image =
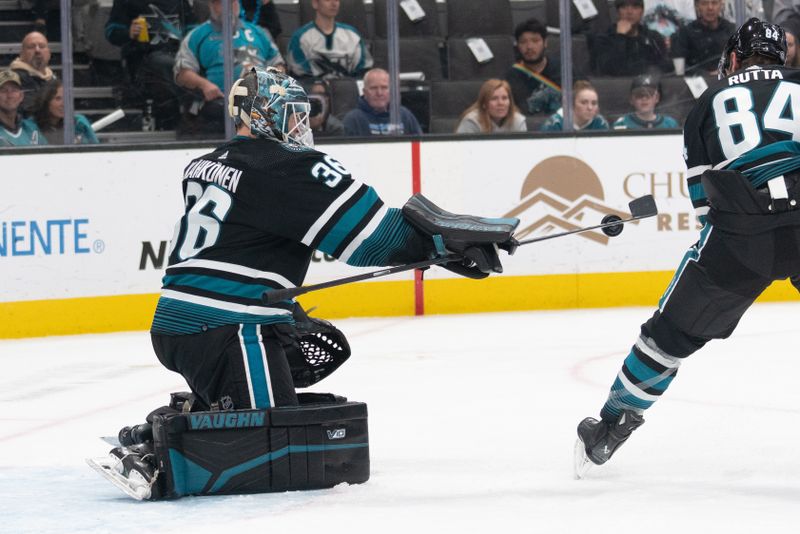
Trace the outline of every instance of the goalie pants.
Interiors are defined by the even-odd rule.
[[[243,324],[224,326],[196,334],[171,336],[151,333],[152,343],[159,361],[167,368],[182,375],[195,395],[209,408],[217,407],[224,410],[257,408],[261,409],[279,406],[296,406],[298,403],[286,354],[273,325]]]
[[[723,339],[731,335],[742,316],[760,294],[774,281],[800,275],[800,227],[783,227],[756,235],[738,235],[725,232],[707,224],[702,230],[700,240],[688,251],[659,303],[659,308],[641,328],[641,333],[618,374],[601,414],[605,421],[615,420],[623,410],[643,411],[651,406],[665,391],[675,376],[682,360],[704,346],[710,339]]]

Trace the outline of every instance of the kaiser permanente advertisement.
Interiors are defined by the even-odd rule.
[[[502,254],[505,273],[480,281],[461,279],[443,268],[433,267],[416,280],[413,272],[313,293],[299,299],[306,306],[318,306],[323,317],[395,315],[655,304],[688,247],[696,240],[699,230],[687,193],[680,135],[665,135],[536,139],[432,140],[366,144],[323,145],[319,148],[335,157],[357,179],[372,185],[387,204],[399,208],[416,189],[449,212],[519,217],[518,239],[527,239],[596,224],[607,214],[625,216],[631,199],[653,193],[661,214],[626,226],[621,235],[611,239],[598,230],[523,246],[511,257]],[[149,328],[175,223],[183,212],[181,182],[183,167],[206,150],[167,150],[5,155],[0,206],[0,270],[4,284],[0,296],[0,338]],[[305,284],[312,284],[362,272],[316,252]],[[765,300],[797,298],[797,293],[787,284],[770,289]]]

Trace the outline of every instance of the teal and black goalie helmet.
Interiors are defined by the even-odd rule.
[[[236,120],[237,127],[243,124],[249,127],[251,133],[258,137],[285,143],[295,144],[313,148],[313,137],[309,122],[310,105],[305,91],[295,79],[272,67],[265,68],[254,67],[233,84],[228,99],[228,114]]]

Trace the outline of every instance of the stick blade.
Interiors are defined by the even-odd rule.
[[[658,211],[653,195],[646,195],[633,200],[629,203],[629,207],[632,217],[637,218],[641,218],[650,217],[656,215]]]

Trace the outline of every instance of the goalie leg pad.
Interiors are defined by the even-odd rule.
[[[241,494],[327,488],[343,482],[362,483],[369,479],[369,460],[367,410],[365,403],[346,402],[340,397],[315,396],[312,404],[263,410],[243,410],[216,412],[200,412],[157,415],[152,418],[155,446],[160,476],[158,482],[161,495],[165,498],[175,498],[187,495]]]

